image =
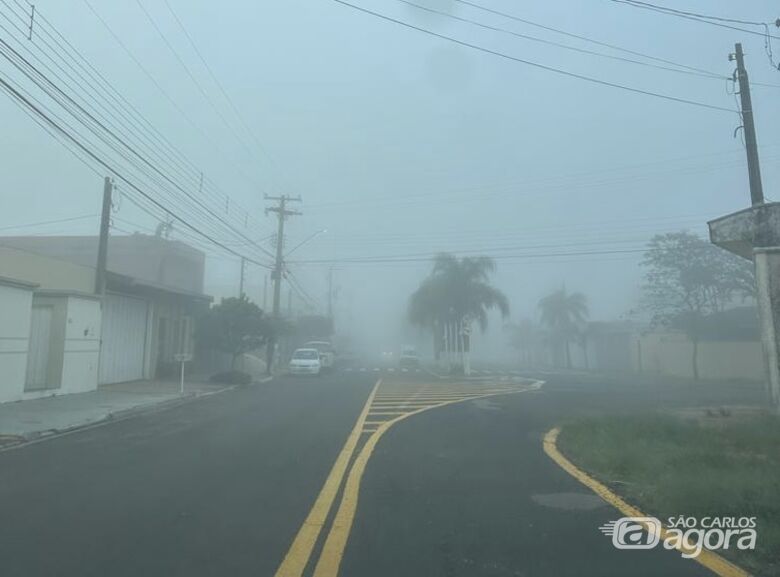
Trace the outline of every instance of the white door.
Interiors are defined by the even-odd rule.
[[[145,300],[116,294],[107,294],[103,304],[102,319],[101,350],[99,369],[99,384],[106,384],[123,382],[143,379],[147,329],[147,315],[148,305]]]
[[[28,352],[28,357],[25,390],[36,390],[49,388],[53,384],[49,382],[49,365],[52,313],[52,306],[33,306],[31,313],[31,328]]]

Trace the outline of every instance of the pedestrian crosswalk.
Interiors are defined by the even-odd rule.
[[[424,368],[416,367],[368,366],[354,366],[352,367],[346,367],[340,370],[347,373],[378,373],[387,375],[400,374],[416,375],[425,374],[444,378],[445,374],[437,374],[437,370],[429,370]],[[481,378],[489,378],[495,380],[508,381],[506,380],[519,381],[524,378],[524,374],[520,371],[512,370],[477,369],[470,372],[469,378],[477,380]]]

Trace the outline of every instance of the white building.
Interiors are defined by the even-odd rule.
[[[210,298],[202,294],[204,254],[182,243],[139,234],[125,237],[111,237],[109,245],[107,292],[104,302],[93,293],[95,281],[96,237],[0,237],[0,357],[0,402],[91,390],[99,385],[159,377],[173,371],[175,353],[192,351],[193,318],[199,308],[207,306]]]

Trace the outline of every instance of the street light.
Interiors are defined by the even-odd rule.
[[[286,254],[285,258],[292,254],[296,250],[309,242],[313,239],[320,234],[327,233],[327,229],[323,229],[317,231],[305,239],[294,247]]]

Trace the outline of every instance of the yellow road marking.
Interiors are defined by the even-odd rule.
[[[275,577],[301,577],[329,512],[332,506],[348,465],[362,432],[363,426],[376,393],[381,383],[380,378],[372,390],[346,442],[338,456],[312,508],[296,536],[283,561],[275,573]]]
[[[463,399],[455,399],[433,406],[420,408],[403,414],[382,424],[367,440],[355,459],[346,481],[341,502],[337,511],[323,548],[314,570],[313,577],[337,577],[340,565],[354,519],[358,501],[360,483],[368,461],[379,439],[392,425],[413,415],[436,408],[460,402]],[[514,393],[534,390],[532,386],[528,388],[509,391]],[[493,394],[484,394],[475,398],[491,396]]]
[[[601,483],[577,467],[560,452],[557,447],[557,438],[560,432],[560,427],[555,427],[546,434],[543,441],[544,452],[562,468],[608,503],[620,511],[627,517],[646,517],[647,515],[628,503]],[[750,577],[750,574],[714,552],[703,549],[698,556],[692,558],[696,561],[721,577]],[[660,537],[664,538],[668,533],[666,529],[662,527]],[[686,552],[686,548],[678,547],[679,551]],[[649,530],[651,526],[645,526]]]

